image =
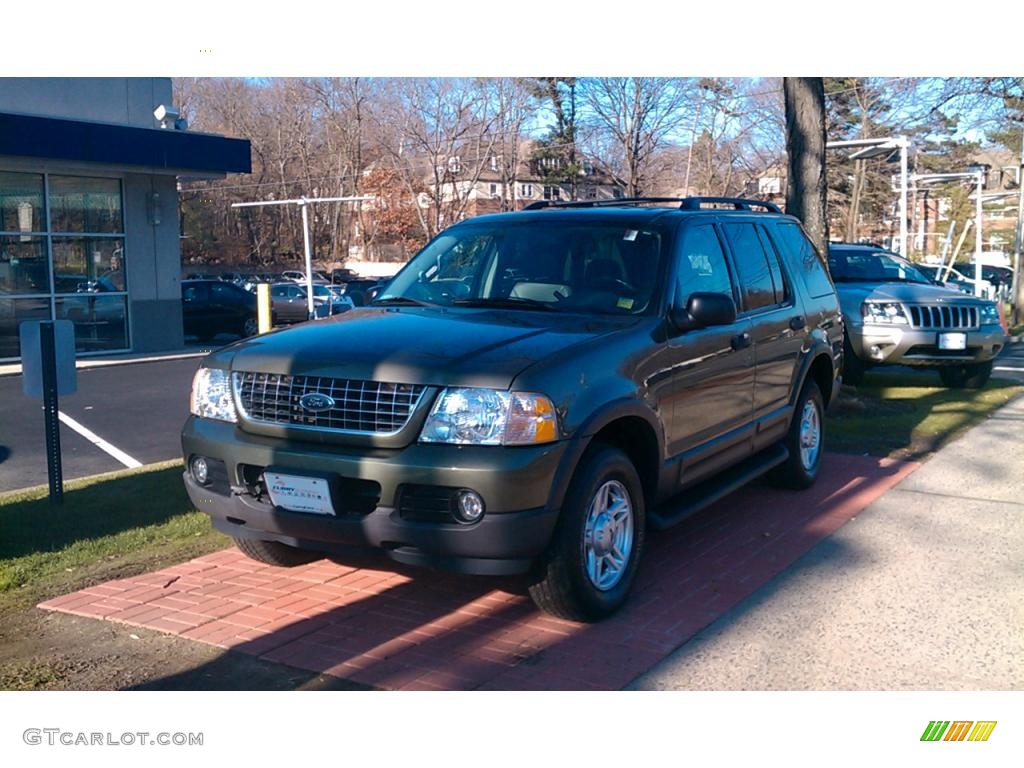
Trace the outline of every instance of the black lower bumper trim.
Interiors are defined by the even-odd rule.
[[[472,525],[427,523],[404,520],[394,508],[380,506],[368,514],[355,516],[327,516],[287,511],[247,495],[222,496],[208,493],[186,473],[183,477],[190,498],[198,509],[210,515],[216,528],[233,537],[272,540],[298,547],[342,556],[378,553],[398,562],[464,573],[487,575],[508,575],[526,572],[549,544],[559,511],[545,508],[485,515],[481,521]]]

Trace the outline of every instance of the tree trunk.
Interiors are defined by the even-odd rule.
[[[826,138],[825,125],[825,103],[823,78],[787,78],[783,79],[785,107],[788,165],[788,179],[786,197],[786,211],[802,221],[811,239],[823,255],[827,253],[828,235],[826,170],[825,165]]]

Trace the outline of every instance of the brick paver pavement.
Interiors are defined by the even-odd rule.
[[[324,560],[288,570],[251,561],[233,548],[155,572],[94,586],[41,604],[41,608],[150,628],[308,670],[391,689],[615,689],[623,687],[772,578],[915,469],[917,464],[875,458],[830,454],[817,484],[805,492],[787,492],[758,483],[734,494],[668,532],[651,536],[631,602],[618,615],[597,625],[584,625],[552,618],[535,610],[521,581],[466,577],[420,570],[353,568]]]

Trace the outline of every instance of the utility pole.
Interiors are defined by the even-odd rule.
[[[1013,321],[1015,325],[1021,323],[1024,316],[1024,283],[1020,276],[1022,248],[1024,244],[1024,128],[1022,128],[1021,151],[1020,162],[1018,172],[1018,209],[1014,256],[1013,289],[1012,293],[1013,301]]]

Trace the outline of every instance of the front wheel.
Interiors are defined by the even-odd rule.
[[[243,554],[252,559],[265,564],[284,567],[292,567],[308,563],[322,558],[323,554],[299,549],[278,542],[252,539],[232,538],[236,546]]]
[[[798,399],[790,427],[783,442],[789,453],[787,460],[773,470],[770,476],[778,485],[795,489],[804,489],[810,487],[815,481],[820,469],[824,445],[825,430],[824,419],[824,402],[819,388],[815,382],[809,379],[805,383]]]
[[[949,388],[957,388],[980,389],[986,384],[990,377],[993,369],[993,360],[983,363],[943,366],[939,368],[939,374],[943,385]]]
[[[611,615],[626,602],[636,574],[644,541],[645,511],[642,487],[636,469],[625,454],[609,445],[595,445],[585,454],[567,492],[565,505],[537,582],[530,587],[530,595],[539,608],[555,616],[576,621],[596,621]]]
[[[241,330],[241,336],[244,338],[248,338],[257,335],[259,331],[259,323],[257,317],[248,317],[243,322]]]

